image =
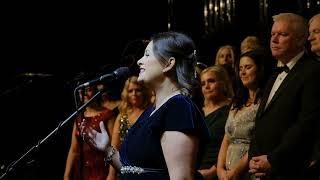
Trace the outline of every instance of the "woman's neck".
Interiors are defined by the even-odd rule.
[[[132,113],[136,112],[140,112],[144,110],[144,108],[136,106],[133,106],[129,108],[128,111],[128,112]]]
[[[170,81],[166,81],[159,86],[155,91],[156,98],[155,101],[155,109],[157,109],[172,97],[178,94],[180,94],[180,91],[177,85],[173,83],[169,80]]]
[[[250,105],[254,103],[255,102],[257,89],[249,89],[249,94],[248,98],[246,102],[246,105]]]

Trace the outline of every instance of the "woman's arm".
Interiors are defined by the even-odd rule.
[[[121,116],[119,113],[114,123],[113,132],[112,130],[111,145],[113,146],[117,149],[119,150],[120,148],[120,136],[119,132],[120,128],[120,120]]]
[[[231,170],[227,173],[229,178],[232,179],[238,179],[242,173],[243,174],[247,169],[248,171],[248,153],[245,153],[244,155],[237,164],[235,168]]]
[[[229,144],[230,143],[229,140],[228,136],[225,134],[221,145],[218,157],[217,170],[217,174],[219,178],[219,179],[224,180],[222,179],[226,179],[226,174],[227,176],[225,166],[227,151]]]
[[[78,159],[80,150],[79,147],[79,143],[76,136],[77,127],[76,126],[76,121],[73,126],[72,136],[71,140],[71,144],[69,150],[66,163],[64,175],[64,180],[69,180],[72,173],[71,171],[76,159]]]
[[[81,130],[83,134],[84,132],[87,138],[86,142],[90,144],[90,145],[98,150],[105,152],[107,160],[108,158],[109,160],[109,162],[107,162],[113,166],[113,167],[119,171],[122,165],[120,161],[120,158],[118,150],[111,146],[109,136],[107,131],[105,128],[103,121],[100,121],[99,125],[100,127],[101,133],[92,128],[86,128],[86,132],[82,124]]]
[[[107,120],[107,131],[110,135],[111,140],[112,139],[114,126],[116,117],[114,116],[111,117],[111,118]]]
[[[216,165],[211,166],[209,169],[204,169],[198,170],[201,174],[204,179],[206,180],[210,180],[217,176],[217,170]]]
[[[106,152],[106,157],[110,157],[110,159],[109,163],[115,170],[120,172],[120,170],[122,166],[120,159],[119,151],[114,148],[115,147],[110,146],[107,148],[106,149],[105,154]],[[112,155],[112,151],[116,151],[115,152],[113,155],[109,156],[111,153]]]
[[[161,144],[165,159],[169,173],[170,179],[173,180],[190,180],[194,179],[195,171],[196,156],[198,149],[198,140],[196,137],[185,134],[181,132],[173,131],[165,131],[161,138]]]
[[[120,123],[120,119],[121,115],[119,113],[115,121],[113,129],[111,141],[111,145],[117,149],[118,151],[120,147],[120,138],[119,133]],[[108,175],[107,180],[116,180],[117,178],[117,172],[114,168],[113,166],[110,166]]]

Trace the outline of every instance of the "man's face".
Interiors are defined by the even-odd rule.
[[[302,50],[303,44],[301,40],[301,37],[298,36],[298,32],[295,32],[295,31],[292,24],[286,21],[281,20],[274,22],[271,32],[271,37],[270,46],[272,54],[277,60],[281,61],[286,64],[288,62]]]
[[[320,16],[319,16],[312,20],[309,26],[309,35],[308,39],[310,43],[311,47],[311,51],[317,55],[318,56],[320,56]]]

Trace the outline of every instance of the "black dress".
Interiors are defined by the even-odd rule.
[[[146,172],[138,174],[139,169],[132,173],[124,173],[119,176],[121,180],[147,179],[158,180],[163,180],[170,179],[168,172],[160,141],[162,134],[166,131],[177,131],[197,136],[200,140],[200,142],[209,138],[209,132],[205,122],[201,113],[188,97],[179,94],[171,98],[150,116],[150,114],[154,111],[154,107],[147,108],[143,114],[139,117],[137,121],[129,130],[128,134],[123,143],[120,150],[120,157],[123,166],[135,167],[143,168]]]
[[[225,132],[225,127],[226,121],[228,117],[230,106],[223,106],[207,115],[205,118],[205,120],[207,124],[211,134],[210,141],[199,148],[199,163],[200,169],[208,169],[217,164],[217,161],[220,148]]]

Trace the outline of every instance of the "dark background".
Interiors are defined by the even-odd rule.
[[[149,38],[154,33],[168,30],[168,22],[171,22],[171,30],[183,31],[193,37],[197,45],[200,60],[210,65],[218,47],[225,44],[231,44],[239,48],[240,41],[247,35],[258,35],[267,45],[271,20],[271,16],[279,12],[296,12],[308,18],[319,11],[320,7],[316,5],[316,1],[300,0],[279,0],[269,1],[269,6],[266,17],[261,20],[261,11],[258,0],[235,1],[235,13],[232,17],[232,22],[228,23],[219,20],[218,25],[204,26],[203,6],[210,1],[192,0],[149,0],[131,1],[123,1],[98,3],[62,2],[36,2],[1,4],[1,28],[0,103],[1,126],[0,131],[1,152],[0,157],[0,173],[4,173],[9,164],[17,160],[31,148],[35,146],[72,114],[75,110],[73,91],[78,82],[111,72],[122,65],[130,68],[132,73],[136,73],[136,62],[143,52],[145,44],[141,41]],[[30,153],[21,159],[3,179],[62,179],[67,154],[71,137],[72,119]],[[307,8],[307,2],[312,3],[311,8]]]

